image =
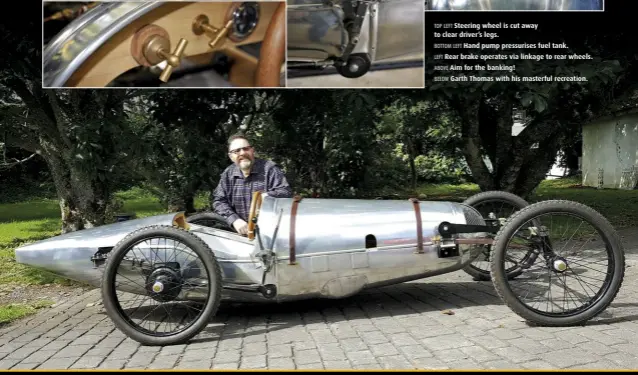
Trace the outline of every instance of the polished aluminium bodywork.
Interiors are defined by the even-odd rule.
[[[444,257],[439,256],[441,241],[438,230],[440,223],[445,221],[457,224],[485,225],[485,221],[475,209],[459,203],[445,202],[418,202],[421,218],[422,246],[419,252],[416,216],[414,203],[409,201],[336,199],[304,199],[299,203],[295,217],[295,260],[291,261],[291,216],[293,199],[273,198],[265,195],[258,218],[259,239],[250,240],[233,232],[191,224],[188,230],[203,240],[212,250],[222,269],[224,287],[223,298],[238,301],[282,301],[310,298],[340,298],[352,295],[364,289],[424,278],[461,269],[481,253],[482,245],[458,244],[459,255]],[[16,262],[46,269],[56,274],[98,287],[101,283],[104,265],[95,261],[101,255],[105,255],[124,237],[135,230],[154,225],[173,225],[180,214],[169,214],[126,221],[66,234],[20,247],[16,251]],[[261,284],[266,266],[258,256],[262,245],[276,254],[274,264],[265,275],[264,284],[276,285],[277,297],[271,300],[260,294],[237,290],[236,286]],[[195,290],[181,296],[185,299],[196,299],[206,295]],[[458,234],[456,238],[479,238],[483,233]],[[120,289],[124,291],[145,294],[144,289]],[[144,280],[139,280],[139,285],[145,285]]]
[[[288,23],[287,40],[288,45],[287,58],[289,62],[321,62],[342,56],[350,39],[343,20],[346,16],[342,0],[330,2],[323,0],[287,0]],[[368,53],[373,63],[382,60],[397,58],[423,51],[424,19],[424,0],[373,0],[363,22],[361,35],[351,54]]]
[[[43,63],[42,78],[44,87],[64,87],[73,74],[80,68],[85,61],[112,37],[126,27],[134,20],[161,6],[163,2],[155,1],[149,2],[105,2],[91,9],[73,21],[47,45],[43,53]]]
[[[499,11],[505,10],[538,11],[596,11],[603,10],[603,0],[428,0],[427,9],[432,10],[477,11],[488,11],[492,10]]]

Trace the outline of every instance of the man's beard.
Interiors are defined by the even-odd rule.
[[[244,170],[248,170],[252,165],[252,160],[245,158],[239,161],[239,165],[240,169]]]

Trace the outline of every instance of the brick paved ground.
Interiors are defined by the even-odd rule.
[[[274,306],[223,307],[204,333],[187,345],[167,347],[142,347],[116,330],[99,305],[99,293],[95,291],[0,330],[0,369],[63,369],[72,368],[95,369],[255,369],[397,369],[401,368],[452,369],[528,369],[589,368],[618,369],[638,368],[638,275],[634,271],[638,262],[638,251],[632,249],[627,257],[628,269],[625,283],[613,305],[599,319],[585,327],[563,328],[529,327],[497,299],[490,283],[473,281],[465,273],[460,272],[376,290],[342,301],[315,301]],[[454,315],[442,314],[447,309],[454,311]]]

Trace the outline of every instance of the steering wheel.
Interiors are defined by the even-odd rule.
[[[285,8],[287,3],[281,2],[273,15],[265,34],[255,75],[255,87],[280,87],[280,72],[285,59],[286,41],[285,33],[286,27]]]
[[[251,203],[248,220],[247,232],[248,239],[253,240],[255,237],[254,228],[255,230],[256,223],[260,208],[262,204],[262,191],[257,191],[253,193]]]

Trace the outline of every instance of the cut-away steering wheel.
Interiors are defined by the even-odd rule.
[[[278,7],[272,17],[265,35],[261,49],[260,56],[255,74],[255,87],[280,87],[280,72],[285,59],[286,41],[285,31],[286,29],[286,22],[285,11],[286,3],[282,2]]]
[[[248,220],[247,233],[248,239],[253,240],[255,237],[254,229],[255,229],[257,219],[259,214],[259,210],[262,204],[262,191],[257,191],[253,193],[251,203]]]

